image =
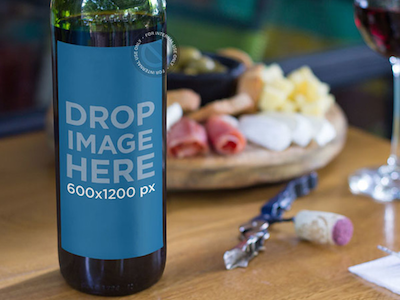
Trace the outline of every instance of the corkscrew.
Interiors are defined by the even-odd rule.
[[[327,212],[300,211],[294,218],[283,219],[283,214],[290,209],[292,204],[297,198],[305,196],[311,193],[318,186],[318,177],[317,173],[314,172],[291,181],[274,197],[262,206],[260,214],[246,223],[239,227],[241,242],[235,247],[224,254],[225,267],[229,270],[239,267],[247,267],[249,262],[263,250],[265,241],[269,239],[270,235],[268,230],[270,226],[276,223],[289,222],[294,222],[297,236],[306,240],[323,244],[344,245],[350,241],[353,233],[353,226],[350,220],[344,216]]]
[[[293,202],[298,198],[307,195],[313,190],[315,189],[318,183],[318,175],[314,171],[313,173],[306,175],[291,181],[274,197],[262,206],[260,214],[246,223],[239,227],[241,242],[235,247],[224,254],[225,267],[229,270],[238,267],[246,267],[251,259],[258,255],[259,251],[264,250],[264,243],[270,236],[268,229],[270,225],[279,222],[292,221],[292,219],[282,219],[284,212],[290,209]]]

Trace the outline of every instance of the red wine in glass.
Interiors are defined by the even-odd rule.
[[[353,174],[349,176],[349,186],[352,193],[366,195],[380,201],[392,201],[400,198],[400,0],[354,0],[355,10],[355,23],[367,44],[374,50],[380,54],[388,58],[391,64],[394,78],[394,88],[393,125],[391,153],[386,165],[376,168],[366,168],[358,170]]]
[[[369,6],[364,8],[356,3],[355,6],[355,22],[364,39],[370,47],[382,55],[388,57],[400,57],[400,9],[392,8],[371,7]]]

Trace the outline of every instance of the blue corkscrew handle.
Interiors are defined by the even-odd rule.
[[[253,221],[264,221],[270,224],[281,221],[283,216],[284,212],[290,209],[292,204],[296,199],[307,195],[317,187],[318,183],[318,176],[316,172],[311,173],[303,176],[293,180],[288,183],[283,190],[280,191],[276,196],[269,200],[266,204],[262,206],[260,215],[253,219]]]

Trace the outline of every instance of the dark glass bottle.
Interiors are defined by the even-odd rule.
[[[57,195],[59,262],[62,275],[73,288],[92,294],[111,296],[132,294],[150,287],[161,278],[166,261],[165,182],[165,107],[166,86],[165,82],[166,44],[160,33],[165,33],[165,0],[51,0],[51,11],[53,46],[53,70]]]

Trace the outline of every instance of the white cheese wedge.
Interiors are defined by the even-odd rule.
[[[337,134],[336,130],[332,124],[327,120],[325,118],[321,118],[309,116],[305,117],[310,121],[313,129],[313,138],[317,143],[321,147],[326,145],[336,138]]]
[[[292,141],[292,135],[289,126],[283,123],[268,117],[261,115],[247,115],[241,117],[239,121],[239,129],[245,136],[249,141],[273,151],[283,151],[289,147]]]
[[[307,118],[300,114],[294,113],[269,112],[264,114],[264,115],[277,121],[281,122],[285,124],[290,128],[293,142],[294,143],[302,147],[307,147],[310,143],[313,138],[314,133],[311,122]]]
[[[174,103],[167,108],[167,131],[183,117],[183,111],[181,105],[177,103]]]

